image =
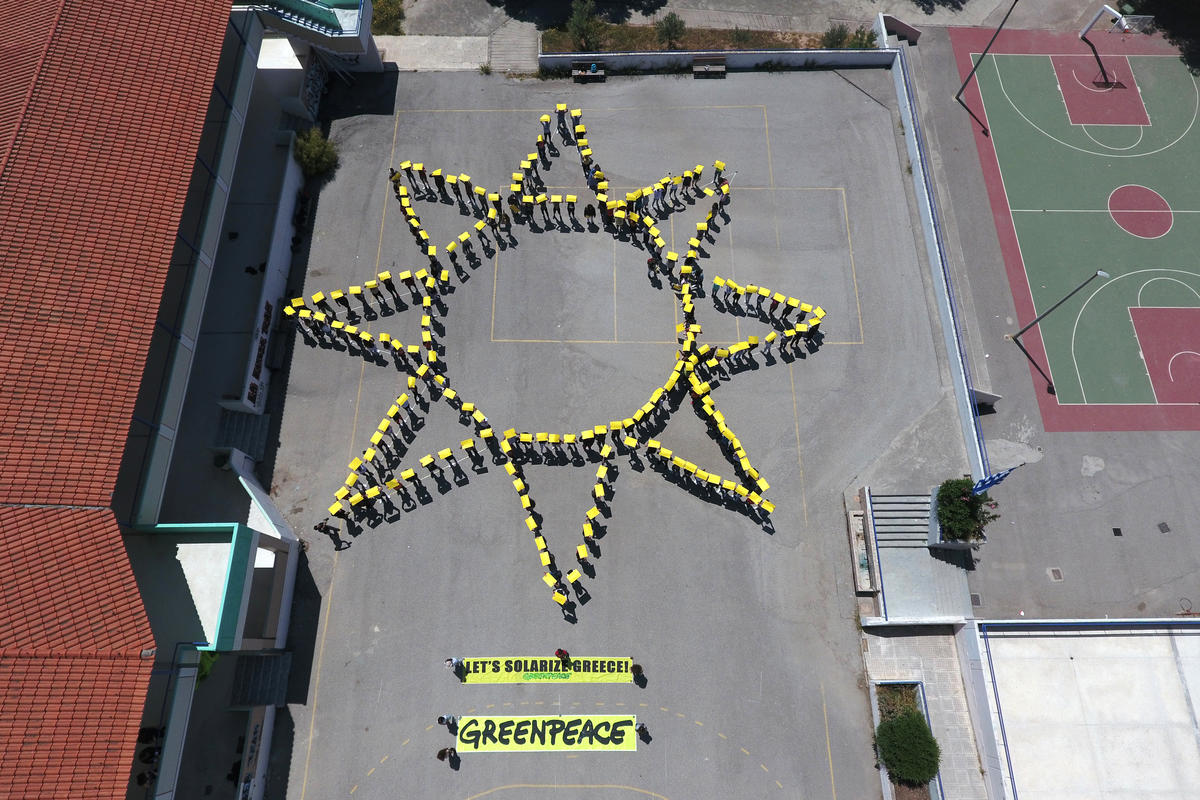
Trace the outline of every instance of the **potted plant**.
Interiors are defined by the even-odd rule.
[[[962,478],[945,480],[935,491],[930,506],[930,545],[944,548],[959,549],[974,548],[987,541],[984,531],[987,525],[999,517],[994,511],[998,504],[985,492],[974,494],[974,481],[968,476]]]

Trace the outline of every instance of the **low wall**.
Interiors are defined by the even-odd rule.
[[[764,64],[779,65],[790,68],[871,68],[890,67],[895,57],[893,49],[873,50],[794,50],[627,52],[607,53],[538,53],[539,66],[548,69],[569,69],[573,62],[603,62],[607,70],[637,70],[658,71],[691,68],[692,60],[697,57],[723,57],[729,70],[749,70],[759,68]]]
[[[989,470],[984,439],[973,401],[969,364],[959,337],[959,320],[949,268],[944,246],[932,175],[928,162],[905,52],[901,49],[880,50],[894,56],[895,62],[892,71],[896,87],[897,100],[912,174],[914,192],[922,227],[951,373],[954,380],[958,410],[972,476],[978,481],[986,476]],[[876,24],[877,41],[886,41],[883,15],[879,14]]]

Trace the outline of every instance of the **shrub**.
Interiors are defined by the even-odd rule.
[[[686,31],[686,26],[683,20],[674,12],[670,12],[655,23],[656,34],[659,42],[668,49],[675,49],[677,44],[682,38]]]
[[[852,49],[874,49],[876,45],[875,32],[871,29],[865,26],[859,26],[850,36],[846,43],[846,47]]]
[[[491,67],[490,63],[481,63],[478,68],[479,72],[483,75],[489,75],[493,72]]]
[[[312,127],[296,136],[294,156],[306,177],[311,179],[323,177],[334,171],[338,165],[337,147],[331,140],[327,139],[318,127]]]
[[[880,759],[894,782],[912,786],[924,786],[937,775],[940,758],[940,749],[922,714],[914,708],[878,725],[876,733],[876,742]]]
[[[845,47],[850,35],[849,30],[846,25],[838,23],[830,26],[822,36],[821,41],[822,48],[827,49],[840,49]]]
[[[997,505],[986,492],[977,495],[972,492],[974,484],[970,477],[964,478],[947,480],[940,485],[937,494],[937,514],[943,537],[948,540],[957,542],[978,540],[982,538],[985,527],[999,516],[991,511]]]
[[[743,29],[739,27],[735,27],[730,35],[730,42],[737,47],[745,47],[751,43],[753,39],[752,34],[747,29]]]
[[[586,51],[598,50],[602,45],[607,26],[595,13],[595,0],[573,0],[571,8],[571,14],[567,22],[567,30],[579,50]]]
[[[402,35],[404,18],[403,0],[374,0],[371,28],[372,35]]]

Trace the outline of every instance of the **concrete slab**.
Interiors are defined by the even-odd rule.
[[[374,36],[383,63],[394,63],[399,70],[440,71],[475,70],[488,61],[488,36],[416,35],[397,36]]]
[[[1195,626],[1126,628],[1116,623],[1082,630],[1031,626],[1009,629],[993,627],[987,631],[985,672],[992,676],[993,719],[1007,748],[1010,770],[1005,789],[1022,798],[1191,798],[1200,782],[1200,741],[1196,729],[1196,709],[1191,688],[1195,659],[1200,650],[1200,631]]]
[[[703,267],[819,302],[829,311],[825,345],[795,362],[761,360],[717,389],[719,405],[770,482],[777,507],[770,534],[743,515],[709,504],[623,458],[594,580],[576,625],[566,625],[546,594],[518,503],[501,466],[492,462],[390,522],[342,534],[342,549],[312,540],[297,602],[321,614],[293,619],[297,651],[312,647],[311,673],[298,656],[299,703],[290,706],[282,727],[295,732],[289,772],[272,781],[293,797],[476,794],[518,784],[587,785],[578,796],[603,796],[602,783],[678,797],[755,794],[878,797],[841,496],[884,455],[905,463],[891,448],[949,391],[913,224],[888,72],[740,74],[718,82],[671,76],[627,78],[589,86],[469,75],[419,74],[400,80],[395,115],[356,114],[330,123],[343,163],[319,198],[304,293],[359,283],[380,271],[422,266],[387,182],[388,168],[407,158],[470,175],[479,186],[499,187],[534,145],[538,117],[560,101],[583,108],[593,149],[615,187],[639,187],[663,174],[724,158],[733,177],[734,199]],[[646,280],[644,250],[594,233],[516,228],[513,241],[454,280],[443,322],[448,377],[464,397],[476,397],[496,429],[569,430],[626,416],[665,378],[673,362],[674,304]],[[271,493],[296,530],[309,531],[400,387],[399,373],[297,340]],[[433,722],[442,713],[555,713],[586,709],[637,713],[654,737],[630,757],[526,755],[465,758],[457,774],[430,757],[450,740]],[[578,653],[632,655],[647,669],[648,686],[462,687],[441,668],[445,656],[552,653],[559,646]],[[565,563],[576,539],[596,465],[584,460],[579,467],[525,467],[550,545]],[[701,423],[684,407],[673,414],[660,438],[694,461],[724,463]],[[939,452],[911,455],[913,483],[966,469],[956,420],[946,418]],[[406,463],[470,434],[445,404],[436,404],[404,456]],[[698,314],[714,342],[767,330],[760,321],[721,313],[703,296]],[[420,203],[420,211],[441,244],[475,221],[448,204]],[[564,154],[543,172],[550,191],[586,193],[571,147],[558,143]],[[708,209],[695,203],[664,219],[676,245]],[[417,327],[407,311],[364,323],[411,340]],[[354,96],[330,103],[355,108]]]

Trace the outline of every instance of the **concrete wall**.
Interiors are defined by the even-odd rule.
[[[992,715],[988,695],[989,679],[985,674],[978,629],[975,620],[968,620],[966,624],[956,627],[955,638],[969,714],[983,773],[984,784],[990,800],[1001,800],[1005,797],[1003,777],[1004,766],[1000,755],[995,731],[992,725]]]
[[[905,52],[901,49],[880,49],[894,57],[893,75],[917,203],[935,294],[937,300],[963,434],[973,478],[978,481],[989,473],[982,433],[975,415],[968,364],[958,336],[958,320],[940,228],[940,222],[920,124],[917,114]],[[886,41],[882,13],[876,21],[877,40]]]
[[[690,69],[694,57],[724,57],[728,70],[755,69],[768,62],[794,68],[869,68],[890,67],[894,58],[894,50],[876,50],[775,50],[753,51],[681,51],[659,52],[583,53],[539,53],[539,66],[545,68],[570,68],[573,62],[603,62],[607,70],[639,69],[646,70]]]

